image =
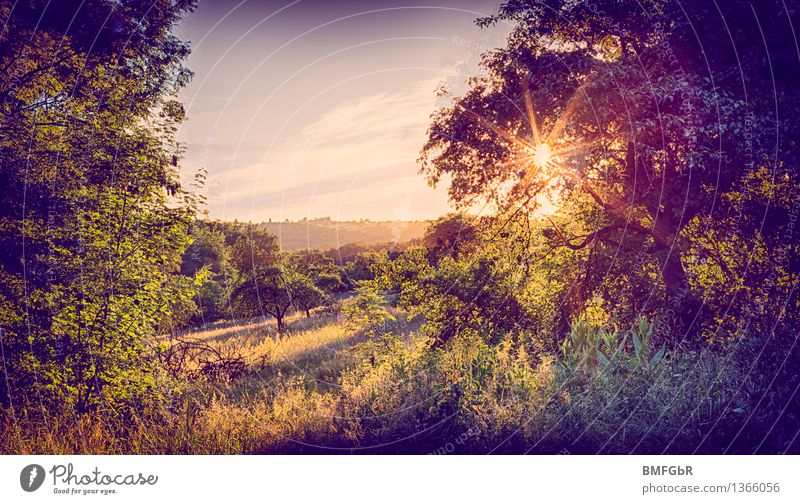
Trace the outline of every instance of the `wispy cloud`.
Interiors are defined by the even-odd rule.
[[[263,161],[222,173],[210,181],[212,204],[225,208],[225,213],[241,215],[248,209],[252,219],[313,217],[330,215],[341,218],[353,218],[367,215],[394,220],[398,213],[409,213],[402,218],[430,217],[446,209],[446,196],[443,191],[430,189],[418,173],[416,159],[423,144],[430,117],[436,105],[435,89],[441,78],[408,83],[401,91],[375,93],[341,103],[324,112],[295,136],[266,153]],[[415,208],[426,215],[415,214]]]

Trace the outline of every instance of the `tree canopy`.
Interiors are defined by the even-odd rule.
[[[174,96],[191,75],[182,63],[190,49],[171,32],[178,20],[193,7],[191,1],[145,3],[92,0],[55,2],[2,3],[0,49],[0,180],[0,321],[5,369],[9,377],[0,386],[0,403],[13,403],[19,392],[45,403],[53,398],[84,411],[104,401],[128,401],[152,388],[148,341],[176,298],[192,294],[173,283],[199,199],[180,184],[178,167],[182,152],[175,138],[176,127],[184,118],[183,108]]]
[[[660,1],[506,1],[497,15],[479,20],[482,26],[507,19],[516,23],[506,48],[488,53],[482,61],[487,75],[471,79],[469,91],[435,114],[421,158],[423,172],[434,186],[448,176],[451,201],[464,208],[486,200],[508,219],[520,213],[533,216],[548,197],[560,210],[553,216],[545,215],[547,230],[544,235],[551,249],[587,250],[587,267],[605,262],[605,282],[621,275],[642,275],[647,264],[656,268],[660,280],[656,288],[634,294],[673,308],[682,327],[675,337],[701,333],[689,328],[701,317],[703,303],[718,309],[723,301],[705,299],[698,270],[699,260],[721,270],[730,269],[730,256],[719,251],[721,240],[740,240],[750,250],[761,242],[775,258],[777,249],[788,246],[795,257],[797,245],[781,243],[780,235],[789,223],[790,202],[798,197],[797,149],[799,92],[787,67],[798,66],[787,17],[794,9],[740,1],[726,2],[723,9],[706,2],[683,3]],[[790,275],[788,262],[778,260],[770,265],[783,279]],[[728,288],[715,293],[730,298],[737,273],[729,272]],[[600,285],[586,285],[581,306]],[[787,27],[763,34],[760,25]],[[792,63],[776,71],[779,62]]]

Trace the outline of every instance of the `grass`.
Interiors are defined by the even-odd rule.
[[[419,321],[408,322],[403,312],[393,311],[396,320],[385,325],[380,338],[350,328],[336,316],[292,317],[285,332],[279,336],[271,322],[212,328],[187,335],[221,347],[236,346],[248,360],[248,371],[235,381],[188,381],[163,379],[170,401],[138,404],[126,411],[100,411],[91,416],[52,411],[43,419],[34,406],[3,413],[0,422],[0,450],[4,453],[407,453],[453,453],[522,452],[621,453],[686,452],[688,447],[705,452],[717,452],[720,446],[736,447],[738,433],[747,425],[764,433],[772,420],[771,411],[760,411],[748,392],[764,387],[741,370],[747,367],[736,355],[711,352],[668,353],[659,359],[642,359],[641,348],[621,346],[612,363],[591,358],[604,343],[596,337],[574,346],[576,354],[559,359],[530,353],[523,342],[508,338],[498,345],[489,345],[479,334],[463,334],[445,347],[431,348],[427,339],[417,334]],[[777,433],[771,451],[790,449]]]
[[[8,453],[242,453],[278,448],[288,435],[302,435],[305,430],[320,430],[320,420],[301,419],[294,411],[298,403],[312,401],[315,413],[323,412],[326,400],[321,393],[307,394],[303,382],[324,390],[337,380],[342,371],[356,362],[349,349],[365,339],[361,333],[345,330],[341,323],[329,316],[310,318],[298,315],[290,317],[284,334],[277,335],[274,322],[261,322],[207,329],[184,335],[191,339],[201,339],[219,348],[236,346],[251,364],[249,373],[232,383],[175,383],[180,390],[178,401],[166,408],[156,405],[143,405],[122,416],[113,411],[101,411],[91,416],[80,416],[66,412],[49,412],[43,422],[36,406],[16,410],[13,415],[6,411],[0,425],[1,452]]]

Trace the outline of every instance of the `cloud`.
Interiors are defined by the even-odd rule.
[[[265,154],[263,161],[219,174],[209,185],[217,189],[210,194],[210,204],[225,209],[225,213],[240,214],[247,208],[252,219],[313,217],[339,214],[342,218],[359,217],[366,215],[391,219],[399,207],[410,208],[415,217],[433,217],[446,209],[446,196],[443,191],[433,191],[419,174],[416,162],[436,101],[435,90],[441,79],[429,79],[411,83],[400,91],[375,93],[341,103],[322,113],[295,136]]]

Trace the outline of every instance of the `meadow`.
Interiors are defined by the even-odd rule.
[[[750,394],[765,387],[746,370],[745,351],[723,355],[710,351],[663,353],[647,347],[647,321],[629,334],[642,342],[635,348],[618,343],[611,361],[598,361],[597,356],[608,349],[608,334],[576,325],[569,336],[576,346],[559,358],[534,356],[510,340],[492,347],[476,337],[461,340],[447,349],[430,349],[429,339],[419,334],[419,322],[405,320],[408,313],[393,308],[387,312],[393,317],[376,328],[352,328],[342,314],[293,315],[283,334],[277,334],[274,320],[206,329],[183,335],[186,339],[203,341],[225,354],[244,358],[247,369],[234,379],[221,378],[163,379],[170,389],[171,402],[129,409],[121,416],[117,410],[80,415],[68,411],[42,418],[25,410],[3,419],[2,448],[7,453],[209,454],[326,453],[686,453],[688,445],[697,453],[743,453],[794,450],[781,431],[783,424],[765,396]],[[760,434],[773,428],[775,434],[765,437]],[[777,388],[773,393],[778,402],[782,394]]]

